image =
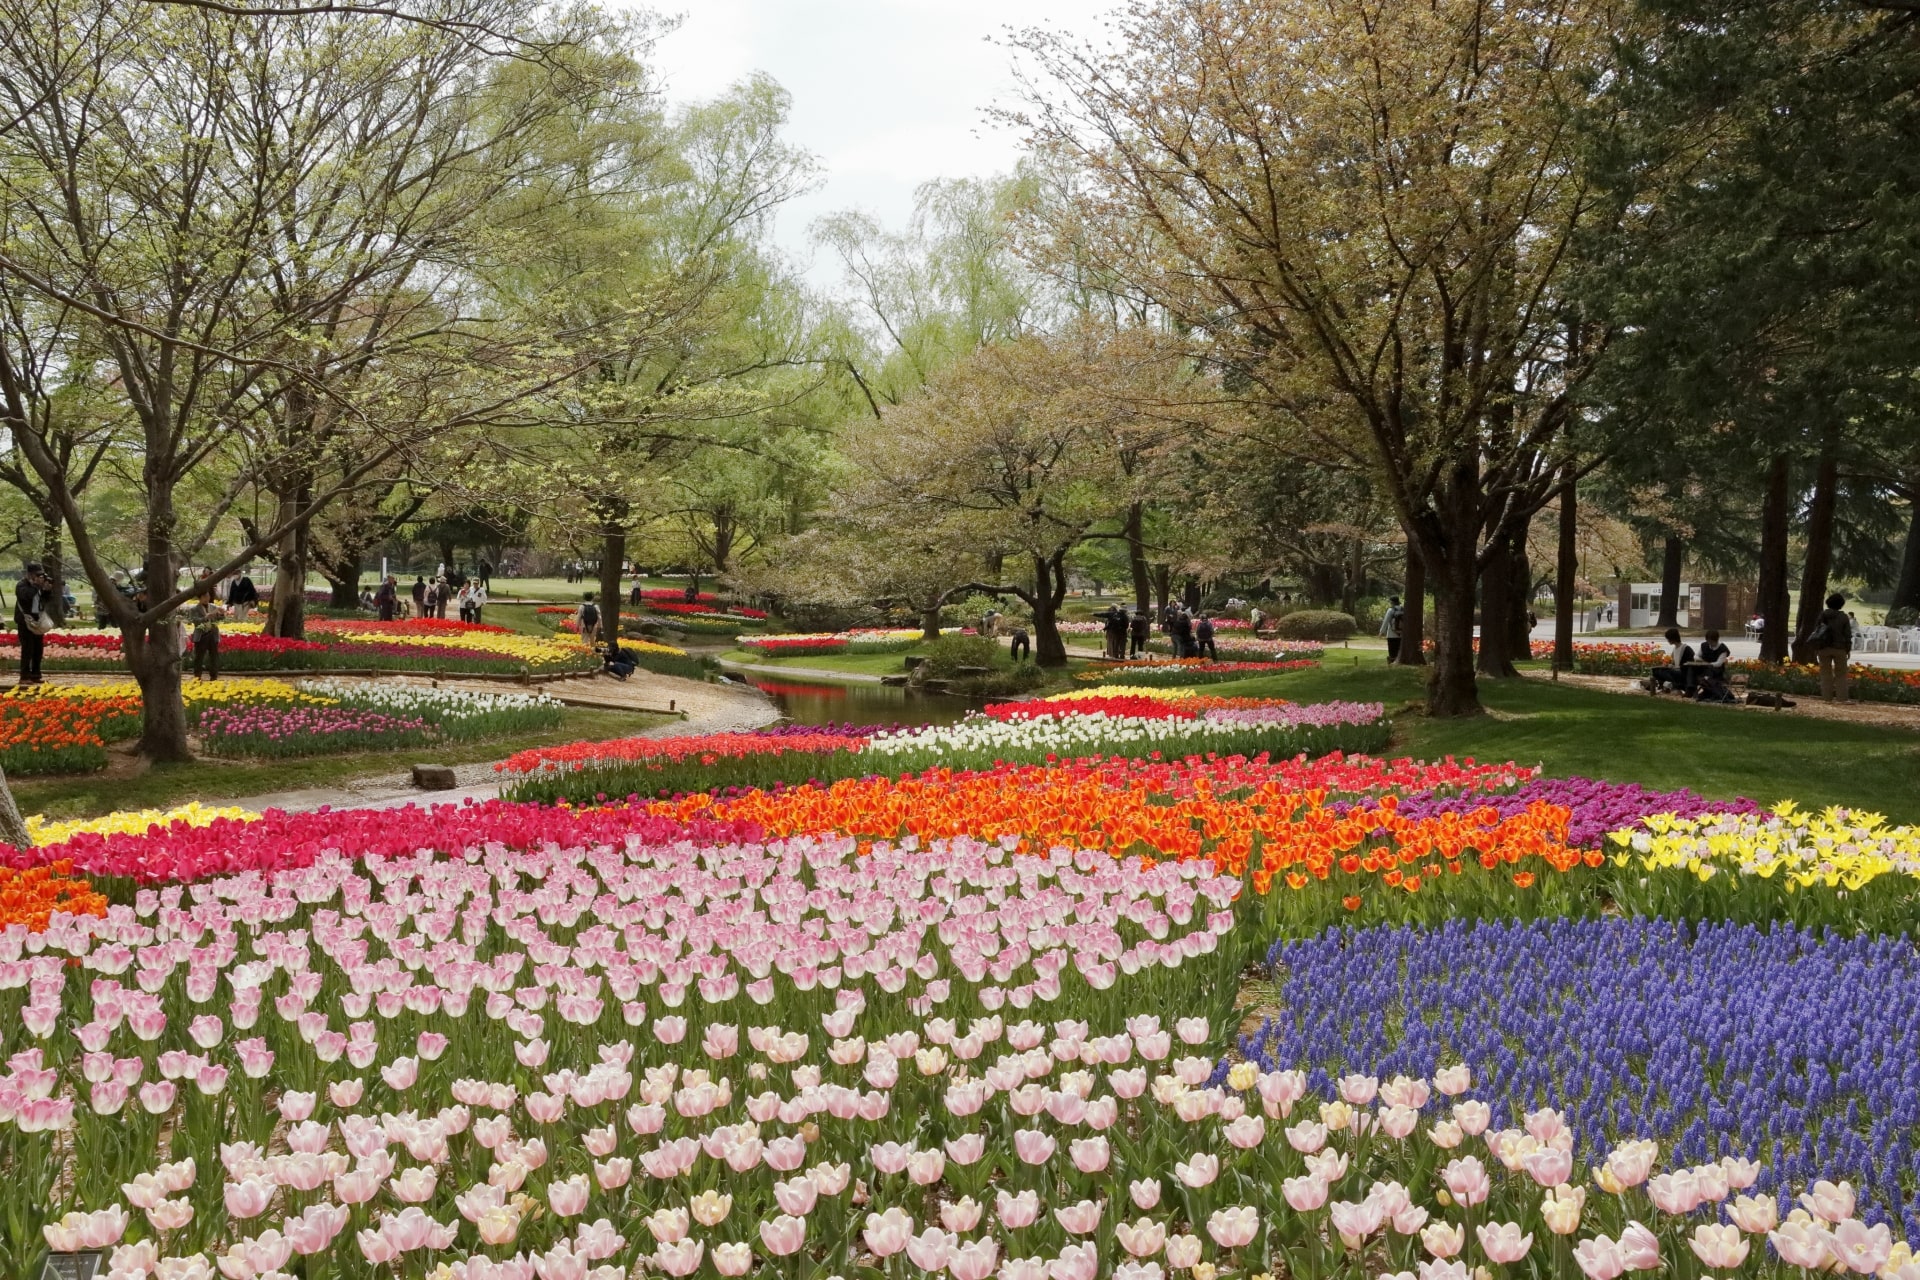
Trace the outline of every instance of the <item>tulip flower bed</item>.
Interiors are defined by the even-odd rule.
[[[339,706],[373,711],[422,720],[434,730],[437,737],[450,741],[472,741],[555,728],[561,723],[565,704],[545,694],[498,693],[397,684],[348,683],[337,681],[307,681],[298,686],[302,692]]]
[[[42,697],[36,692],[41,686],[30,686],[0,695],[0,768],[14,775],[92,771],[106,767],[106,743],[138,736],[141,722],[141,702],[137,696]]]
[[[168,830],[177,823],[186,828],[207,826],[217,820],[252,821],[260,815],[237,807],[214,807],[192,802],[170,810],[151,809],[115,812],[100,818],[50,821],[37,814],[26,817],[27,830],[37,846],[62,844],[77,836],[114,834],[145,835],[152,829]]]
[[[232,757],[286,758],[367,750],[388,750],[421,745],[429,740],[429,723],[417,716],[397,716],[355,707],[251,707],[233,708],[214,706],[201,711],[195,726],[202,745],[209,754]]]
[[[1177,687],[1210,684],[1306,669],[1318,665],[1317,658],[1266,662],[1184,660],[1110,667],[1079,673],[1075,678],[1081,682],[1154,687]]]
[[[1153,703],[1151,715],[1110,714],[1097,703],[1063,701],[1016,704],[1033,710],[1023,716],[975,716],[954,725],[885,729],[857,738],[842,733],[815,740],[736,734],[697,739],[684,750],[668,745],[672,739],[635,739],[522,753],[499,767],[521,778],[506,789],[513,799],[589,803],[608,796],[665,796],[730,788],[775,786],[876,776],[895,777],[927,769],[989,769],[1001,763],[1043,763],[1057,759],[1150,757],[1177,758],[1198,753],[1283,757],[1374,750],[1385,744],[1389,732],[1379,704],[1328,704],[1322,708],[1283,708],[1262,719],[1213,719],[1215,713]]]
[[[1400,804],[1400,813],[1407,817],[1423,817],[1489,806],[1508,817],[1542,801],[1566,808],[1570,812],[1568,843],[1584,849],[1603,848],[1609,833],[1638,823],[1644,816],[1669,814],[1688,818],[1710,813],[1752,814],[1761,811],[1752,800],[1710,801],[1685,789],[1663,793],[1635,784],[1585,779],[1539,777],[1503,793],[1434,794],[1409,797]]]
[[[1807,1191],[1814,1216],[1778,1223],[1776,1200],[1732,1198],[1725,1229],[1694,1210],[1756,1185],[1763,1171],[1738,1153],[1650,1180],[1652,1143],[1615,1145],[1598,1193],[1574,1180],[1575,1130],[1552,1110],[1516,1115],[1524,1131],[1492,1130],[1473,1066],[1448,1059],[1428,1078],[1345,1075],[1330,1099],[1305,1069],[1354,1066],[1344,1042],[1327,1062],[1221,1063],[1239,968],[1259,934],[1235,923],[1243,883],[1202,861],[1145,863],[1088,851],[1021,858],[969,837],[919,847],[800,837],[768,846],[636,816],[478,806],[434,815],[333,815],[332,849],[286,868],[143,892],[103,916],[53,916],[42,933],[0,931],[0,1168],[10,1187],[0,1271],[34,1275],[43,1250],[107,1249],[120,1276],[419,1276],[624,1279],[641,1260],[667,1276],[945,1274],[953,1280],[1159,1280],[1170,1271],[1322,1278],[1421,1269],[1426,1280],[1463,1280],[1480,1264],[1601,1280],[1667,1264],[1729,1276],[1767,1270],[1766,1236],[1791,1264],[1837,1256],[1861,1273],[1895,1262],[1889,1231],[1853,1219],[1852,1194],[1820,1182]],[[230,830],[286,855],[287,814]],[[1738,1117],[1702,1119],[1701,1151],[1724,1153]],[[412,849],[423,829],[455,857]]]
[[[1909,1065],[1920,1060],[1920,1001],[1887,998],[1920,984],[1920,955],[1907,937],[1833,938],[1784,926],[1708,925],[1695,930],[1644,918],[1536,923],[1452,923],[1437,930],[1370,929],[1278,943],[1270,953],[1280,1011],[1242,1044],[1249,1057],[1267,1066],[1314,1063],[1313,1088],[1344,1070],[1428,1073],[1453,1060],[1472,1062],[1486,1103],[1433,1126],[1422,1141],[1452,1149],[1480,1137],[1502,1162],[1525,1166],[1540,1146],[1508,1128],[1537,1106],[1564,1113],[1576,1169],[1603,1160],[1608,1149],[1628,1138],[1654,1138],[1675,1163],[1704,1166],[1738,1155],[1759,1160],[1755,1204],[1725,1206],[1762,1255],[1762,1226],[1793,1207],[1790,1191],[1816,1178],[1844,1177],[1861,1190],[1865,1223],[1889,1223],[1899,1239],[1920,1238],[1920,1106]],[[1727,1196],[1723,1181],[1669,1176],[1638,1185],[1624,1200],[1699,1222]]]
[[[0,867],[0,934],[12,930],[16,936],[45,932],[50,926],[55,912],[75,917],[85,916],[100,917],[106,913],[109,902],[84,879],[75,877],[71,865],[63,861],[23,869]],[[4,1094],[0,1094],[0,1115],[4,1115]],[[0,1151],[4,1151],[4,1140],[0,1138]]]
[[[836,633],[764,635],[741,637],[739,647],[774,657],[837,653],[883,653],[904,652],[923,642],[923,632],[917,628],[899,629],[859,629]]]
[[[1324,657],[1325,645],[1319,641],[1288,639],[1260,639],[1249,634],[1216,635],[1215,647],[1222,661],[1274,662],[1311,661]],[[1149,641],[1149,652],[1167,654],[1172,652],[1170,639],[1157,637]]]

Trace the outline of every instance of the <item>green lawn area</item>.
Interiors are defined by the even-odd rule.
[[[1639,698],[1530,679],[1480,682],[1481,701],[1491,714],[1466,720],[1428,720],[1418,708],[1423,695],[1421,672],[1390,667],[1368,654],[1358,664],[1332,650],[1327,662],[1312,670],[1208,686],[1204,692],[1226,696],[1278,696],[1304,701],[1339,699],[1384,702],[1396,716],[1395,753],[1427,758],[1450,755],[1542,765],[1550,774],[1588,776],[1664,788],[1689,787],[1709,797],[1748,796],[1766,805],[1787,797],[1805,806],[1843,804],[1874,809],[1902,821],[1920,821],[1920,732],[1815,719],[1795,714],[1697,705],[1674,699]]]
[[[119,810],[169,808],[192,801],[222,803],[246,796],[337,785],[358,777],[394,773],[416,763],[461,764],[499,760],[522,749],[584,739],[604,739],[631,735],[666,721],[665,717],[625,711],[567,708],[559,728],[476,743],[456,744],[393,752],[361,752],[344,755],[254,763],[208,758],[182,765],[154,765],[137,772],[128,772],[129,757],[116,753],[107,771],[95,774],[43,778],[23,777],[8,779],[22,814],[41,813],[52,819],[90,818]],[[431,803],[434,794],[422,791],[422,800]]]

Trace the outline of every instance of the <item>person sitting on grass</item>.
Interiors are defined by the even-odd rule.
[[[1657,694],[1664,688],[1670,688],[1683,693],[1691,692],[1691,680],[1688,664],[1694,660],[1695,654],[1691,646],[1684,644],[1680,631],[1670,627],[1663,635],[1669,646],[1668,664],[1654,669],[1644,685],[1649,692]]]
[[[616,636],[608,636],[604,658],[604,669],[621,681],[627,680],[636,668],[636,664],[628,654],[622,649]]]
[[[1706,665],[1695,667],[1695,698],[1704,702],[1733,702],[1734,698],[1726,681],[1727,666],[1731,650],[1720,641],[1718,630],[1707,630],[1698,653],[1698,662]]]

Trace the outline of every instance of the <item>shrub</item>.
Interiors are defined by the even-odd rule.
[[[1329,610],[1301,610],[1290,613],[1279,619],[1276,626],[1277,634],[1283,638],[1317,640],[1324,642],[1343,640],[1353,635],[1357,625],[1353,615]]]
[[[1913,606],[1897,606],[1888,610],[1885,616],[1885,625],[1897,627],[1907,627],[1920,624],[1920,609]]]
[[[946,679],[955,676],[962,667],[995,667],[1004,665],[1002,648],[999,642],[988,636],[944,635],[925,646],[926,662],[922,668],[929,677]]]
[[[950,693],[972,697],[1000,696],[1028,692],[1046,684],[1046,674],[1030,661],[1021,661],[1004,670],[997,670],[986,676],[966,677],[950,681],[948,687]]]

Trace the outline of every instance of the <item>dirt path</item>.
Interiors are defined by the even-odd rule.
[[[729,683],[709,683],[639,671],[625,683],[606,676],[588,676],[545,684],[539,690],[597,707],[629,707],[635,710],[661,710],[671,705],[686,718],[637,731],[632,736],[667,736],[725,732],[759,727],[775,721],[779,714],[770,700],[752,689]],[[423,791],[412,786],[408,769],[369,775],[335,786],[242,797],[226,802],[258,812],[270,807],[301,812],[322,807],[395,808],[411,804],[438,804],[497,798],[501,785],[490,761],[453,767],[458,786],[453,790]],[[441,687],[468,688],[486,692],[517,691],[517,687],[489,681],[464,681],[454,678],[440,681]],[[424,684],[428,682],[410,679],[396,682]]]
[[[1815,696],[1788,695],[1794,706],[1784,709],[1745,704],[1702,704],[1702,712],[1729,711],[1749,714],[1795,716],[1920,731],[1920,706],[1896,704],[1854,702],[1830,704]],[[1627,696],[1652,697],[1637,680],[1625,677],[1584,675],[1561,673],[1559,682],[1576,687]],[[1530,670],[1523,673],[1528,679],[1551,680],[1551,673]]]

